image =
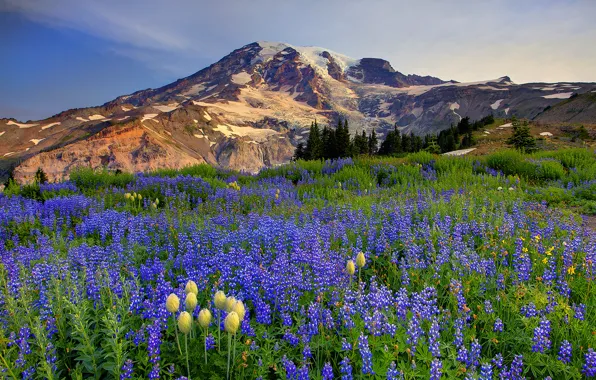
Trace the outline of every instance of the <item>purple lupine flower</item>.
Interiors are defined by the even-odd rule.
[[[344,351],[348,351],[352,350],[352,345],[345,339],[347,338],[342,338],[342,348],[340,348]]]
[[[490,314],[494,313],[493,312],[493,308],[491,303],[490,300],[485,300],[484,307],[484,309],[485,313]]]
[[[133,362],[131,359],[127,359],[123,365],[121,369],[121,371],[120,380],[124,380],[133,378],[132,377],[133,369]]]
[[[587,377],[596,377],[596,352],[593,348],[589,348],[585,355],[585,362],[582,368],[582,373]]]
[[[428,333],[429,343],[429,350],[433,356],[433,357],[437,358],[441,356],[439,339],[440,337],[440,333],[439,326],[438,322],[436,318],[434,318]]]
[[[296,379],[297,377],[297,368],[293,361],[287,359],[285,355],[284,355],[282,359],[282,362],[284,366],[284,371],[285,369],[287,379]]]
[[[468,365],[470,366],[474,366],[475,367],[479,365],[479,361],[481,354],[481,348],[482,348],[477,339],[474,339],[471,344],[470,349],[468,361]]]
[[[496,318],[493,329],[494,332],[503,332],[503,323],[501,319],[500,318]]]
[[[573,303],[572,308],[574,311],[574,318],[575,318],[582,321],[585,319],[585,315],[586,305],[584,304],[580,304],[578,305],[574,304]]]
[[[482,364],[480,369],[479,380],[492,380],[493,378],[493,372],[492,365],[489,363],[484,363],[486,364]]]
[[[349,359],[347,357],[343,357],[345,358],[340,362],[340,366],[341,380],[351,380],[353,379],[352,372],[352,367],[351,367]]]
[[[502,369],[503,367],[503,358],[502,354],[498,353],[491,361],[491,363],[498,369]]]
[[[430,380],[438,380],[441,378],[442,374],[442,363],[440,359],[435,359],[431,362],[430,373]]]
[[[322,379],[325,380],[333,380],[334,376],[333,374],[333,370],[329,362],[326,362],[322,370]]]
[[[550,334],[551,324],[549,319],[543,318],[540,322],[538,327],[534,328],[534,334],[532,350],[533,352],[537,352],[544,353],[544,351],[549,349],[551,344],[550,338]]]
[[[206,338],[206,348],[207,350],[211,350],[215,348],[215,340],[213,335],[211,334],[209,334]],[[259,347],[254,348],[251,344],[251,349],[255,349]],[[254,341],[253,342],[254,344]]]
[[[396,366],[395,362],[391,362],[390,366],[387,371],[387,374],[386,379],[389,380],[399,380],[403,379],[403,373],[399,370],[396,367]]]
[[[358,339],[358,346],[362,359],[362,374],[374,374],[372,367],[372,353],[370,350],[368,343],[368,338],[361,333]]]
[[[298,369],[297,374],[297,380],[310,380],[309,371],[308,365],[304,364],[303,366]]]
[[[558,356],[558,360],[559,360],[563,363],[567,364],[571,361],[572,355],[572,346],[570,342],[566,340],[564,340],[561,344]]]

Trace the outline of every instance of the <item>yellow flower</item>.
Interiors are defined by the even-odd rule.
[[[244,317],[245,317],[246,311],[245,307],[242,301],[240,300],[239,300],[235,302],[232,308],[232,311],[236,313],[238,316],[240,321],[243,321]]]
[[[346,265],[346,271],[347,271],[349,275],[353,275],[355,272],[355,266],[353,260],[348,260],[347,264]]]
[[[184,311],[179,315],[178,320],[178,327],[180,331],[184,334],[188,334],[191,331],[192,321],[191,315],[188,312]]]
[[[548,261],[546,257],[541,261],[545,264],[547,264]]]
[[[575,274],[575,266],[571,266],[567,269],[567,273],[571,275]]]
[[[166,304],[166,308],[170,313],[174,313],[178,311],[180,302],[178,296],[172,293],[167,297]]]
[[[185,288],[185,292],[186,294],[193,293],[196,295],[198,295],[198,289],[197,285],[194,281],[190,280],[189,280],[186,285]]]
[[[356,258],[356,265],[360,268],[362,268],[365,264],[366,260],[363,252],[359,252]]]
[[[217,309],[222,310],[226,309],[226,296],[224,292],[220,290],[215,293],[214,298],[214,303]]]
[[[226,300],[226,304],[225,308],[228,312],[232,311],[232,309],[235,303],[236,303],[236,299],[232,296],[228,296]]]
[[[528,248],[524,247],[522,248],[522,252],[528,252]]]
[[[185,300],[186,310],[190,312],[192,312],[194,311],[196,307],[198,302],[195,293],[188,293]]]
[[[225,331],[234,335],[237,331],[240,323],[239,316],[233,311],[226,316],[224,323]]]
[[[207,309],[203,309],[199,312],[198,319],[199,323],[201,327],[206,328],[210,325],[212,317],[212,316],[211,312]]]

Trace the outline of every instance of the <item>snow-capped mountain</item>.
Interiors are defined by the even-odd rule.
[[[388,61],[376,58],[354,59],[320,47],[299,47],[277,42],[255,42],[234,51],[216,63],[190,76],[156,89],[149,89],[122,96],[99,107],[69,110],[44,120],[24,123],[11,119],[0,119],[0,154],[4,167],[16,164],[15,176],[23,180],[31,179],[38,167],[42,167],[51,179],[65,178],[73,168],[81,165],[135,171],[167,167],[178,168],[190,164],[206,162],[213,165],[251,171],[285,162],[291,158],[295,144],[305,140],[311,121],[334,123],[337,118],[348,118],[353,131],[374,129],[380,134],[396,125],[405,131],[422,134],[443,129],[467,116],[478,119],[492,112],[496,116],[537,117],[545,108],[579,93],[594,92],[596,87],[594,83],[516,84],[507,77],[472,83],[459,83],[428,76],[406,75],[395,70]]]

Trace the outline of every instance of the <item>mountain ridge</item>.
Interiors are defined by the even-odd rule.
[[[516,116],[531,119],[541,114],[547,108],[578,93],[596,91],[595,83],[514,84],[508,76],[490,80],[466,83],[398,72],[387,60],[379,58],[356,59],[319,47],[301,47],[279,42],[257,41],[236,49],[213,64],[186,77],[154,89],[146,89],[120,96],[99,106],[67,110],[43,120],[22,123],[14,119],[0,119],[0,153],[4,166],[17,164],[15,172],[23,182],[31,179],[38,165],[42,166],[52,180],[66,178],[71,170],[80,165],[133,171],[146,169],[156,165],[176,168],[190,160],[205,162],[218,166],[251,171],[289,161],[298,142],[305,141],[308,125],[316,119],[323,123],[335,123],[338,118],[348,119],[352,131],[375,129],[380,136],[396,126],[404,132],[422,134],[439,131],[467,116],[476,120],[490,113],[500,117]],[[119,144],[117,130],[133,127],[142,135],[129,134],[126,144]],[[111,131],[103,136],[102,155],[97,152],[98,146],[85,141],[104,130]],[[146,154],[139,156],[134,144],[155,150],[159,155]]]

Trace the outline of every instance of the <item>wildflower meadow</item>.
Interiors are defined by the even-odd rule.
[[[586,216],[596,214],[596,155],[590,150],[576,149],[525,155],[508,150],[484,157],[444,157],[422,152],[399,158],[364,158],[327,161],[299,161],[251,175],[217,169],[205,165],[140,174],[76,171],[66,183],[9,186],[0,197],[0,374],[9,379],[443,379],[583,379],[596,377],[596,233]]]

